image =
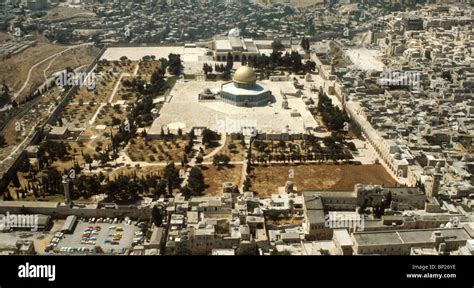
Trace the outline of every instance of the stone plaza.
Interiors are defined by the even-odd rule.
[[[219,97],[212,100],[200,101],[198,95],[202,91],[206,90],[216,95],[220,95],[221,89],[233,82],[213,81],[194,81],[178,81],[167,98],[160,112],[160,116],[156,119],[148,132],[148,138],[158,138],[163,130],[169,130],[174,133],[180,128],[185,134],[194,128],[207,128],[220,133],[238,133],[240,128],[252,126],[261,134],[273,135],[310,133],[316,129],[318,125],[307,108],[303,98],[291,81],[272,81],[268,80],[258,81],[265,93],[268,89],[271,94],[272,102],[264,98],[265,105],[246,105],[239,106],[232,102],[225,101]],[[230,91],[242,89],[242,88],[226,90]]]

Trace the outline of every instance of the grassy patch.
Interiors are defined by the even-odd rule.
[[[205,195],[217,195],[222,194],[222,184],[225,182],[231,182],[235,185],[239,185],[242,175],[242,165],[229,165],[225,167],[222,167],[218,170],[213,164],[208,166],[202,166],[201,170],[204,176],[204,180],[207,187],[204,192]]]
[[[166,81],[168,85],[169,89],[172,89],[176,83],[179,78],[178,76],[170,76],[172,77],[168,77]]]
[[[461,207],[467,212],[472,212],[472,208],[470,208],[464,204],[461,204]]]
[[[251,185],[250,190],[256,192],[261,198],[270,197],[271,194],[277,193],[278,187],[284,186],[287,181],[292,181],[298,192],[309,190],[318,191],[354,191],[354,184],[374,184],[383,185],[387,187],[395,187],[398,183],[385,170],[383,166],[374,164],[370,165],[346,165],[324,164],[317,165],[313,164],[301,164],[299,165],[261,165],[254,168],[251,172]]]

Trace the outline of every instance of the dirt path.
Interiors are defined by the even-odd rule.
[[[28,72],[27,78],[24,83],[20,90],[15,93],[12,100],[16,100],[21,94],[27,86],[30,80],[31,76],[32,73],[34,69],[47,61],[55,58],[64,53],[76,48],[84,46],[89,46],[94,44],[92,43],[82,43],[84,44],[75,45],[67,48],[57,53],[53,54],[31,66]]]

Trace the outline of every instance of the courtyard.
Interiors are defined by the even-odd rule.
[[[212,67],[217,62],[213,60],[211,56],[206,55],[208,50],[207,48],[176,46],[165,46],[153,47],[111,47],[106,50],[101,59],[106,59],[110,61],[120,60],[121,56],[126,56],[129,60],[136,61],[140,60],[145,56],[154,56],[158,59],[163,58],[167,58],[169,54],[180,54],[183,61],[184,69],[184,74],[197,74],[202,73],[202,68],[204,63],[212,64]],[[240,62],[234,62],[234,68],[240,67]]]
[[[288,81],[275,82],[267,80],[257,82],[266,86],[275,98],[276,102],[264,107],[239,107],[219,101],[198,101],[198,94],[208,88],[214,93],[218,92],[221,85],[226,82],[219,81],[213,82],[195,81],[177,82],[170,94],[171,98],[170,102],[164,104],[160,112],[160,117],[156,119],[148,132],[148,136],[159,135],[162,127],[181,127],[185,133],[194,127],[206,127],[214,131],[223,132],[221,127],[226,127],[226,132],[233,132],[231,127],[247,126],[256,126],[260,132],[273,133],[280,133],[289,127],[289,133],[301,133],[310,128],[316,128],[317,124],[301,98],[289,96],[287,100],[289,109],[282,109],[283,98],[282,93],[295,93],[297,89]],[[296,110],[301,117],[294,117],[290,114]]]

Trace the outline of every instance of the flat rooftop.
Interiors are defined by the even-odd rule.
[[[231,256],[235,255],[235,253],[234,249],[213,249],[212,251],[212,255],[217,256]]]
[[[334,232],[334,236],[333,237],[337,239],[341,246],[352,246],[352,241],[350,236],[347,230],[345,229],[334,229],[333,234]]]
[[[59,202],[55,202],[37,201],[0,201],[0,207],[23,207],[27,208],[29,207],[42,208],[55,208],[59,206]]]
[[[215,43],[215,47],[217,51],[230,51],[232,50],[232,46],[229,40],[227,39],[223,40],[216,40]]]
[[[0,249],[3,247],[15,246],[16,242],[19,240],[31,240],[36,242],[41,240],[42,239],[47,236],[48,232],[32,231],[11,231],[13,232],[8,232],[0,233]],[[36,249],[36,244],[35,247]]]
[[[434,231],[441,231],[443,237],[445,237],[445,241],[462,241],[471,239],[468,233],[462,228],[454,228],[450,229],[419,229],[409,230],[387,231],[365,232],[359,232],[352,234],[355,241],[359,246],[380,245],[394,245],[424,243],[429,243],[434,241],[431,238]]]
[[[111,47],[106,50],[100,59],[106,59],[110,61],[119,61],[122,56],[126,56],[129,60],[136,61],[140,60],[145,56],[154,56],[158,59],[163,58],[168,58],[169,53],[180,54],[184,67],[184,74],[195,74],[202,73],[202,69],[204,62],[213,65],[216,63],[211,56],[206,55],[209,49],[198,47],[186,47],[182,46],[153,46],[143,47],[139,46],[131,47]],[[240,67],[240,62],[234,62],[234,68]]]

